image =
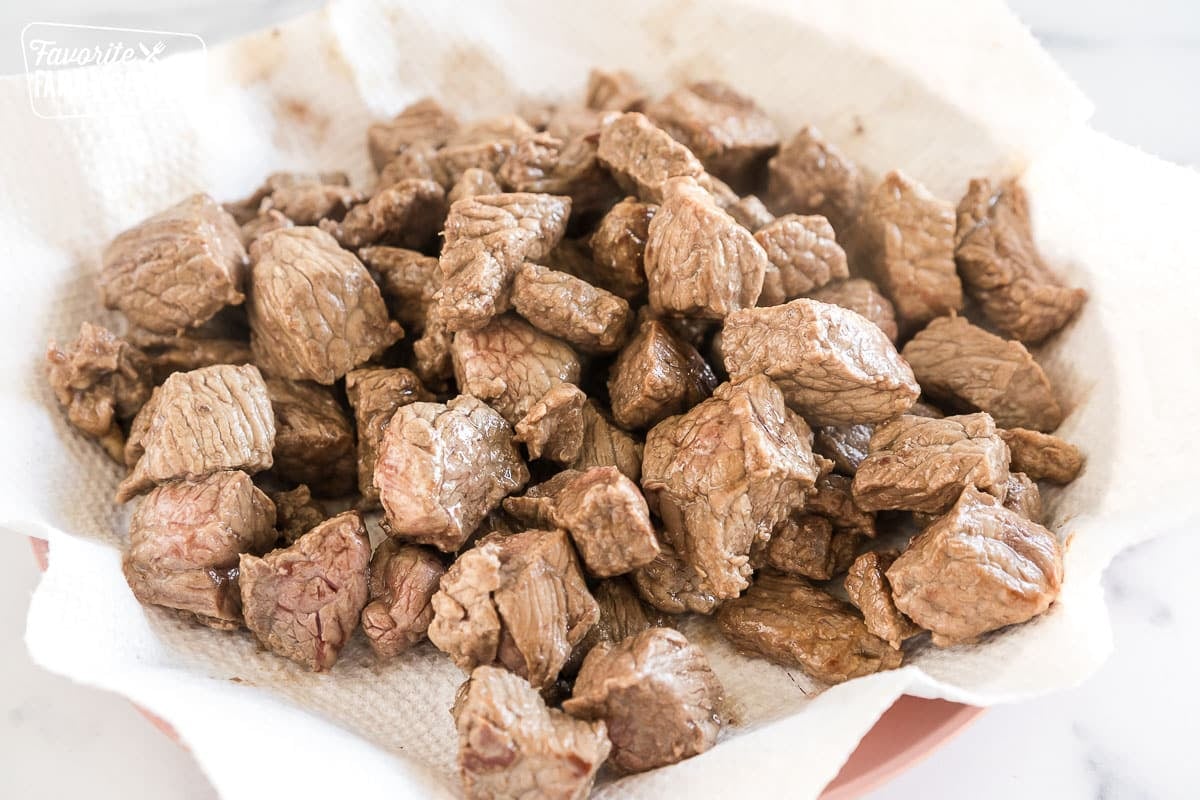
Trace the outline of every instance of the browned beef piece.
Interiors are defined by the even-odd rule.
[[[923,631],[896,608],[891,587],[885,573],[898,556],[896,552],[880,552],[872,551],[863,554],[854,561],[845,580],[845,588],[851,602],[863,613],[867,629],[876,636],[886,641],[895,649],[899,650],[903,641],[919,634]]]
[[[836,530],[830,520],[813,514],[797,513],[788,517],[776,526],[769,540],[758,551],[752,552],[752,562],[756,568],[766,566],[787,574],[798,575],[817,580],[828,580],[846,571],[854,559],[861,536],[851,531]]]
[[[514,309],[534,326],[544,332],[562,339],[586,353],[609,353],[617,351],[628,336],[633,317],[629,304],[626,300],[566,273],[553,270],[527,261],[517,270],[512,287],[512,302]]]
[[[598,143],[598,136],[604,125],[621,114],[619,110],[602,110],[571,106],[562,106],[555,109],[546,121],[545,132],[557,138],[566,140],[578,137],[593,137]]]
[[[805,215],[819,214],[827,218],[837,232],[844,235],[857,219],[863,202],[862,178],[856,165],[834,146],[824,141],[819,132],[811,126],[805,126],[790,139],[769,162],[768,205],[775,214],[795,213]]]
[[[545,481],[530,487],[523,495],[506,498],[503,502],[504,511],[511,517],[527,528],[556,528],[553,516],[557,495],[566,484],[583,474],[580,470],[568,469],[555,474]]]
[[[434,616],[431,600],[445,571],[443,563],[433,551],[417,546],[402,544],[387,538],[376,549],[370,561],[369,601],[362,612],[361,621],[363,630],[373,651],[379,658],[393,658],[425,639],[427,630]]]
[[[499,194],[502,190],[494,174],[481,168],[469,168],[463,172],[447,196],[447,202],[451,204],[459,200],[477,196]]]
[[[445,192],[441,185],[431,180],[407,179],[382,189],[372,196],[368,202],[359,204],[350,209],[341,222],[323,221],[321,227],[335,237],[342,246],[352,249],[378,243],[395,245],[408,248],[421,248],[431,241],[441,228],[447,212]]]
[[[323,219],[341,220],[351,208],[367,200],[369,195],[340,182],[325,183],[320,176],[312,176],[311,180],[301,180],[274,188],[261,205],[258,215],[275,210],[296,225],[315,225]]]
[[[500,184],[508,191],[523,192],[537,192],[569,196],[572,200],[572,209],[577,214],[605,208],[620,195],[620,190],[597,158],[598,134],[575,136],[565,140],[548,133],[538,133],[521,139],[497,172]]]
[[[445,239],[440,261],[443,277],[440,310],[447,328],[456,331],[483,327],[493,317],[508,309],[512,279],[518,267],[526,260],[537,260],[549,253],[562,238],[571,207],[569,198],[527,193],[508,193],[493,195],[481,195],[456,202],[451,208],[445,224]]]
[[[779,306],[747,309],[732,313],[725,321],[722,343],[726,369],[734,382],[755,374],[765,374],[778,384],[790,406],[816,425],[845,425],[883,421],[905,412],[916,400],[921,392],[913,373],[884,333],[862,316],[840,307],[803,298]]]
[[[499,414],[474,397],[462,395],[444,404],[420,402],[399,407],[388,424],[376,464],[374,479],[384,508],[389,533],[401,540],[432,545],[445,552],[453,552],[461,546],[487,514],[498,507],[505,496],[523,487],[530,475],[513,442],[511,429]]]
[[[607,71],[593,68],[589,73],[585,95],[585,105],[590,109],[628,112],[640,109],[647,99],[647,95],[637,80],[629,73],[623,70]]]
[[[840,306],[854,311],[877,325],[893,343],[897,340],[899,332],[893,305],[871,280],[855,278],[831,283],[808,294],[811,299]]]
[[[423,98],[407,107],[391,120],[370,125],[367,132],[368,149],[375,168],[379,171],[392,159],[409,147],[417,143],[424,143],[436,147],[441,145],[458,130],[459,124],[455,115],[430,98]]]
[[[1063,414],[1046,374],[1025,347],[1016,341],[1004,339],[973,325],[961,316],[936,319],[904,346],[903,353],[926,394],[936,401],[952,406],[988,412],[1000,426],[1010,428],[1022,427],[1040,431],[1052,431],[1062,422]]]
[[[496,140],[479,143],[448,146],[438,150],[430,160],[430,165],[433,178],[444,187],[454,187],[469,170],[478,169],[495,174],[516,149],[516,139]]]
[[[643,454],[643,444],[613,424],[604,412],[600,410],[594,402],[588,401],[582,409],[583,437],[578,456],[568,466],[581,470],[599,466],[614,466],[631,480],[638,481],[641,477]]]
[[[357,435],[357,486],[366,506],[375,506],[379,501],[379,491],[374,482],[375,467],[386,429],[397,409],[414,402],[433,400],[432,396],[425,390],[417,376],[407,369],[364,368],[352,371],[346,375],[346,394],[354,411]]]
[[[129,531],[129,548],[123,562],[125,576],[138,601],[188,612],[207,625],[220,628],[236,628],[242,620],[238,583],[238,558],[241,553],[262,553],[275,541],[275,509],[270,499],[255,487],[249,476],[239,470],[215,473],[197,481],[175,481],[161,485],[148,494],[132,515]]]
[[[1018,427],[999,431],[1001,436],[1009,447],[1011,455],[1011,469],[1025,473],[1033,480],[1046,480],[1059,484],[1069,483],[1077,477],[1083,466],[1083,455],[1077,447],[1056,436]]]
[[[753,233],[773,222],[776,218],[756,195],[746,195],[725,209],[738,223]]]
[[[835,469],[846,475],[853,476],[861,463],[868,456],[870,439],[875,427],[869,424],[854,424],[843,426],[824,426],[815,429],[813,446],[814,452],[833,461]]]
[[[454,376],[452,357],[452,346],[454,334],[448,329],[442,317],[439,304],[435,303],[427,309],[422,336],[413,342],[414,370],[422,382],[432,391],[445,392]]]
[[[703,166],[687,147],[675,140],[641,113],[630,112],[611,120],[602,128],[599,141],[598,159],[609,170],[619,186],[628,193],[635,194],[645,202],[662,203],[667,181],[674,177],[687,176],[698,180],[704,173]]]
[[[136,326],[159,333],[177,333],[206,321],[224,307],[242,303],[246,269],[246,253],[241,241],[240,231],[232,216],[206,194],[196,194],[149,218],[118,235],[104,251],[98,282],[105,307],[119,310]]]
[[[642,601],[627,578],[617,577],[598,581],[592,591],[599,609],[599,617],[597,621],[573,652],[565,670],[571,674],[578,671],[583,659],[592,648],[601,643],[616,644],[651,628],[671,626],[668,618]]]
[[[124,502],[150,488],[153,484],[178,479],[200,479],[216,471],[240,469],[252,473],[271,468],[276,434],[275,420],[267,388],[257,368],[251,365],[237,366],[223,365],[170,375],[133,421],[125,457],[136,456],[130,473],[117,489],[117,502]]]
[[[223,204],[224,209],[230,213],[239,225],[245,226],[255,218],[264,215],[264,202],[276,192],[306,186],[348,187],[350,182],[347,173],[333,171],[316,173],[296,172],[276,172],[269,174],[261,185],[247,197],[241,200]]]
[[[273,472],[288,481],[306,484],[320,496],[340,497],[352,493],[355,487],[356,464],[354,432],[348,417],[330,388],[307,382],[268,378],[266,384],[275,417],[276,431]]]
[[[276,526],[283,541],[288,545],[292,544],[299,538],[327,519],[328,515],[322,505],[312,498],[309,488],[302,484],[291,490],[268,493],[276,509]]]
[[[571,544],[563,531],[530,530],[514,535],[488,537],[461,555],[447,571],[432,601],[435,617],[427,632],[431,641],[450,656],[461,669],[469,670],[479,665],[498,664],[529,680],[537,689],[552,685],[573,649],[598,618],[598,609],[584,582]]]
[[[500,798],[544,798],[548,800],[583,800],[590,792],[597,771],[607,758],[611,748],[604,723],[579,721],[556,709],[548,708],[538,691],[522,678],[502,669],[484,666],[474,669],[469,681],[461,687],[453,710],[459,741],[458,763],[465,796],[471,800],[496,800]]]
[[[995,188],[987,179],[971,180],[967,193],[957,208],[956,259],[965,288],[989,322],[1003,334],[1029,344],[1037,343],[1062,328],[1081,308],[1087,297],[1085,290],[1067,287],[1040,256],[1032,235],[1027,197],[1019,183],[1010,180]]]
[[[452,347],[454,370],[459,389],[490,404],[511,424],[515,424],[553,387],[564,382],[578,384],[581,372],[580,360],[570,346],[537,330],[514,315],[494,318],[482,329],[460,331],[455,335]]]
[[[901,333],[917,330],[934,318],[963,309],[962,287],[954,264],[954,213],[952,205],[935,197],[920,184],[896,170],[887,174],[870,195],[859,228],[865,269],[893,302]]]
[[[356,627],[368,597],[368,566],[371,556],[371,547],[361,516],[356,511],[349,511],[323,522],[285,549],[277,549],[262,557],[244,554],[240,558],[240,590],[246,625],[263,645],[276,654],[290,659],[315,672],[322,672],[331,668]]]
[[[1023,472],[1015,472],[1010,474],[1007,483],[1007,491],[1003,502],[1003,506],[1030,520],[1039,524],[1043,522],[1043,507],[1039,488],[1036,482]]]
[[[266,233],[277,229],[293,227],[294,223],[282,213],[274,209],[269,209],[260,213],[241,225],[240,234],[243,245],[247,249],[260,237]]]
[[[496,142],[517,142],[537,132],[523,118],[515,114],[504,114],[477,120],[461,128],[450,136],[446,143],[447,147],[475,145]]]
[[[762,306],[777,305],[821,287],[834,280],[844,279],[849,276],[846,254],[835,238],[833,228],[824,217],[788,214],[777,218],[755,232],[754,237],[767,254],[768,264],[763,287],[757,305]]]
[[[871,439],[869,456],[861,463],[853,480],[853,497],[859,508],[866,510],[900,509],[938,514],[951,506],[965,488],[974,486],[999,498],[1003,498],[1008,477],[1009,453],[990,416],[983,413],[934,419],[904,415],[878,426]]]
[[[131,419],[150,397],[152,385],[150,363],[140,350],[100,326],[84,322],[76,339],[64,349],[51,341],[46,354],[48,380],[60,405],[66,410],[68,421],[81,432],[97,440],[114,460],[121,464],[123,460],[124,437],[118,421]]]
[[[608,387],[613,414],[617,423],[628,429],[649,428],[670,416],[682,413],[710,396],[718,381],[710,368],[694,347],[675,336],[663,321],[647,318],[641,324],[635,337],[626,345],[611,368]]]
[[[639,772],[674,763],[706,751],[715,744],[721,725],[719,710],[724,691],[702,651],[675,629],[658,627],[647,630],[617,643],[600,643],[586,656],[574,686],[572,697],[563,703],[563,710],[577,718],[605,721],[613,749],[609,762],[622,772]]]
[[[274,231],[260,238],[253,247],[252,296],[248,307],[252,334],[251,344],[257,363],[268,373],[281,377],[330,384],[383,351],[403,335],[400,326],[389,318],[380,290],[358,258],[340,247],[334,238],[317,228],[299,227]]]
[[[876,533],[875,513],[859,508],[852,494],[852,479],[846,476],[829,474],[818,478],[814,487],[807,496],[804,508],[804,513],[821,516],[829,520],[836,530],[846,532],[865,537],[874,537]]]
[[[780,142],[779,132],[765,112],[751,99],[718,81],[702,81],[680,87],[645,107],[647,116],[693,152],[710,172],[727,181],[742,184],[753,181],[769,157],[778,149]]]
[[[735,598],[747,585],[751,568],[748,562],[751,547],[756,539],[765,539],[790,511],[803,505],[804,494],[817,479],[817,467],[810,448],[811,435],[803,421],[786,410],[781,392],[765,377],[757,375],[735,384],[722,384],[710,398],[684,415],[666,419],[648,433],[641,483],[652,506],[664,522],[666,539],[699,576],[699,588],[719,599]]]
[[[753,307],[761,291],[768,262],[766,253],[750,233],[716,205],[710,195],[691,178],[673,178],[664,183],[662,204],[650,223],[644,261],[649,290],[649,305],[654,312],[667,315],[720,319],[739,309]]]
[[[391,316],[402,324],[405,330],[411,334],[419,336],[424,330],[426,316],[430,307],[436,303],[436,294],[441,284],[441,272],[438,259],[410,249],[384,246],[373,246],[360,249],[358,255],[364,265],[379,276],[379,286]]]
[[[536,403],[516,425],[514,441],[525,443],[530,459],[544,458],[560,464],[568,464],[577,459],[582,449],[584,436],[584,407],[587,402],[586,394],[572,383],[561,383],[554,386]]]
[[[614,293],[632,302],[643,297],[646,291],[646,279],[644,269],[644,256],[650,223],[658,207],[654,205],[640,202],[629,196],[611,208],[598,224],[590,239],[590,248],[595,262],[604,273],[603,279],[596,282]]]
[[[917,536],[886,573],[892,587],[896,606],[917,624],[932,632],[935,645],[945,646],[972,641],[988,631],[1026,621],[1044,612],[1059,595],[1063,574],[1063,549],[1052,531],[1004,507],[992,496],[968,487],[951,509]]]
[[[189,371],[203,367],[225,364],[239,365],[253,362],[253,356],[249,343],[249,330],[243,308],[228,307],[226,311],[220,312],[207,322],[180,335],[166,335],[133,328],[126,335],[127,340],[144,353],[149,361],[154,383],[159,385],[172,373]]]
[[[763,573],[757,576],[749,591],[737,599],[724,604],[715,615],[722,631],[739,651],[747,655],[761,657],[782,665],[798,667],[818,681],[833,684],[900,666],[903,656],[868,630],[863,620],[852,607],[801,578]]]
[[[425,142],[418,142],[409,146],[385,164],[379,172],[376,192],[406,180],[414,179],[421,180],[439,180],[435,166],[438,160],[438,149]]]
[[[652,607],[671,614],[690,612],[710,615],[720,602],[705,586],[704,578],[691,566],[687,563],[667,544],[662,542],[658,556],[649,564],[634,571],[632,575],[634,584],[640,596]]]

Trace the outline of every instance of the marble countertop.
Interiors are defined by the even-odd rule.
[[[1200,630],[1200,614],[1188,580],[1164,581],[1182,565],[1200,563],[1200,536],[1179,530],[1126,552],[1115,560],[1104,580],[1114,628],[1115,653],[1098,674],[1079,688],[1018,705],[994,708],[926,760],[868,796],[875,800],[969,796],[978,800],[1024,797],[1164,798],[1193,796],[1200,769],[1192,752],[1200,703],[1193,689],[1194,637]],[[146,723],[122,698],[72,684],[31,665],[22,643],[25,614],[37,574],[26,540],[0,534],[0,678],[0,796],[23,799],[63,797],[197,799],[216,796],[192,758]],[[1194,84],[1200,73],[1200,4],[1192,0],[1142,0],[1136,7],[1114,0],[1013,0],[1009,3],[1096,104],[1095,127],[1171,161],[1200,167],[1200,109]],[[37,0],[9,0],[0,11],[0,74],[21,70],[17,33],[26,22],[37,20],[191,31],[212,43],[287,18],[319,5],[318,0]]]

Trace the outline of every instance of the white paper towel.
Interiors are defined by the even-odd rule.
[[[317,676],[259,650],[250,636],[191,628],[163,610],[139,607],[118,569],[125,514],[110,502],[118,471],[93,444],[71,433],[44,382],[40,363],[47,338],[70,339],[83,319],[104,319],[93,286],[100,248],[116,232],[195,190],[228,199],[245,194],[271,169],[342,168],[366,182],[365,126],[428,93],[470,117],[511,111],[521,99],[577,99],[590,66],[624,67],[659,92],[684,79],[720,77],[759,100],[786,133],[813,122],[871,172],[902,167],[953,202],[972,176],[1026,173],[1040,246],[1053,263],[1092,296],[1080,319],[1040,355],[1072,411],[1060,433],[1087,451],[1088,468],[1070,488],[1045,494],[1054,527],[1069,540],[1063,598],[1046,616],[973,647],[921,651],[902,669],[854,681],[818,694],[801,673],[738,657],[699,619],[685,629],[706,650],[727,689],[732,724],[719,747],[679,765],[601,786],[600,797],[729,797],[745,790],[748,775],[762,796],[815,797],[881,713],[903,692],[988,705],[1074,685],[1096,669],[1111,647],[1099,576],[1117,550],[1161,530],[1198,519],[1187,447],[1200,433],[1194,397],[1200,349],[1191,314],[1200,286],[1190,232],[1200,214],[1200,178],[1093,133],[1084,126],[1089,106],[1000,3],[850,1],[844,2],[592,1],[553,5],[521,0],[505,3],[344,2],[291,24],[209,51],[208,90],[177,113],[48,121],[31,115],[22,79],[1,81],[0,244],[10,276],[0,358],[0,407],[10,424],[0,479],[0,518],[13,533],[51,538],[50,567],[31,604],[27,642],[38,663],[86,683],[121,692],[170,721],[225,797],[324,796],[371,791],[392,797],[452,796],[455,743],[448,709],[463,675],[428,644],[385,666],[356,638],[331,673]]]

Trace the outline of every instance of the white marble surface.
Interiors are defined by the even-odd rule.
[[[1104,581],[1115,628],[1116,653],[1099,674],[1079,688],[1020,705],[993,709],[941,750],[870,796],[876,800],[942,797],[1162,798],[1195,796],[1200,764],[1192,753],[1200,710],[1193,684],[1200,611],[1193,600],[1191,566],[1200,562],[1200,540],[1193,531],[1178,531],[1125,553],[1115,561]],[[25,611],[37,575],[26,541],[0,533],[0,691],[0,798],[209,798],[215,795],[190,757],[152,728],[123,700],[44,673],[30,664],[21,641]],[[1097,128],[1180,164],[1200,165],[1200,104],[1195,84],[1200,73],[1200,4],[1192,0],[1142,0],[1136,4],[1104,0],[1014,0],[1011,4],[1096,103]],[[155,28],[199,33],[211,43],[315,7],[317,0],[172,0],[7,0],[0,10],[0,74],[21,69],[17,32],[31,20]]]

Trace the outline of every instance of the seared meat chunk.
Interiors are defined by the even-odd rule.
[[[516,425],[514,441],[525,443],[530,459],[545,458],[560,464],[568,464],[577,459],[582,449],[584,436],[584,407],[587,402],[587,395],[572,383],[559,383],[548,391],[526,414]]]
[[[553,515],[557,496],[565,485],[583,473],[578,470],[568,469],[557,473],[542,483],[530,487],[523,495],[506,498],[503,502],[504,511],[527,528],[557,528]]]
[[[903,656],[870,631],[852,607],[800,578],[761,573],[744,595],[723,605],[717,612],[717,620],[725,636],[744,654],[761,657],[782,665],[799,667],[817,681],[833,684],[900,666]]]
[[[755,232],[754,237],[766,252],[768,264],[761,295],[758,300],[759,306],[777,305],[821,287],[832,281],[849,278],[846,254],[836,240],[833,228],[824,217],[788,214],[777,218]]]
[[[424,98],[408,106],[390,121],[375,123],[369,126],[367,134],[368,147],[373,164],[378,171],[395,157],[414,144],[423,143],[435,147],[441,146],[458,130],[459,124],[455,115],[430,98]]]
[[[719,386],[711,397],[684,415],[666,419],[648,433],[641,482],[651,504],[665,524],[665,537],[684,561],[695,569],[699,589],[720,599],[736,597],[747,585],[751,568],[748,562],[751,547],[756,539],[765,539],[792,509],[802,506],[804,494],[817,479],[817,467],[810,448],[811,435],[803,421],[786,410],[781,392],[766,378],[758,374],[739,383]]]
[[[671,628],[658,627],[644,631],[617,643],[599,643],[585,659],[574,686],[572,697],[563,703],[563,710],[577,718],[605,721],[612,746],[611,763],[623,772],[638,772],[678,762],[710,749],[715,743],[721,724],[718,710],[724,691],[702,651],[689,642],[683,634]]]
[[[604,274],[596,283],[630,302],[643,297],[646,291],[646,280],[644,268],[644,255],[649,233],[649,227],[658,207],[628,197],[612,207],[599,222],[590,239],[590,249],[596,264]]]
[[[536,192],[569,196],[572,200],[572,209],[577,214],[604,208],[621,193],[613,180],[597,159],[597,136],[577,136],[564,140],[548,133],[537,133],[519,140],[514,151],[505,161],[497,172],[498,181],[506,190],[516,192]]]
[[[1063,550],[1057,538],[1046,528],[1006,508],[993,497],[968,487],[950,510],[924,530],[886,572],[898,608],[918,625],[933,632],[933,644],[945,646],[972,641],[985,633],[1012,624],[1022,623],[1042,613],[1057,599],[1063,576]]]
[[[675,140],[665,131],[657,127],[642,113],[630,112],[608,121],[601,130],[598,151],[599,161],[609,170],[621,189],[637,196],[645,202],[659,203],[663,200],[667,181],[675,177],[685,176],[697,179],[704,174],[704,167],[688,148]]]
[[[863,554],[854,561],[845,580],[845,588],[851,602],[863,613],[867,629],[873,634],[886,641],[895,649],[899,650],[903,641],[919,634],[922,630],[897,609],[893,599],[891,586],[885,573],[899,555],[894,552],[881,552],[871,551]]]
[[[439,557],[432,551],[418,546],[402,544],[392,539],[386,539],[376,548],[369,566],[369,601],[362,611],[361,621],[363,630],[373,651],[379,658],[393,658],[423,640],[434,615],[431,600],[446,569]]]
[[[329,670],[356,627],[368,597],[368,566],[371,555],[370,543],[361,517],[357,512],[349,511],[323,522],[287,548],[275,550],[262,557],[244,554],[240,558],[240,589],[246,625],[265,647],[316,672]]]
[[[578,384],[582,365],[570,346],[537,330],[517,317],[505,316],[493,319],[481,329],[460,331],[453,337],[452,354],[455,375],[460,391],[474,396],[490,404],[511,424],[516,424],[551,389],[562,382]]]
[[[375,506],[379,500],[379,491],[374,482],[376,465],[386,429],[398,408],[418,401],[430,401],[434,398],[425,390],[417,376],[407,369],[365,368],[351,371],[346,377],[346,393],[355,415],[357,438],[357,486],[366,506]]]
[[[990,416],[983,413],[934,419],[904,415],[878,426],[871,439],[869,456],[861,463],[853,480],[853,497],[859,508],[867,510],[902,509],[930,513],[941,513],[952,505],[964,488],[975,487],[999,498],[1003,498],[1008,475],[1009,453]]]
[[[275,509],[269,498],[255,486],[248,475],[237,470],[212,474],[197,481],[175,481],[161,485],[148,494],[132,515],[129,531],[129,549],[122,563],[127,582],[140,602],[186,611],[208,626],[223,628],[238,627],[242,618],[238,584],[238,558],[241,553],[262,553],[274,542]]]
[[[1083,456],[1077,447],[1056,436],[1018,427],[1000,431],[1000,435],[1011,451],[1011,469],[1027,474],[1033,480],[1046,480],[1059,484],[1068,484],[1077,477],[1083,466]]]
[[[592,401],[588,401],[582,408],[583,436],[578,456],[568,466],[580,470],[601,466],[614,466],[631,480],[639,481],[642,471],[643,445],[627,433],[614,426],[607,416]]]
[[[852,479],[846,476],[829,474],[818,478],[814,487],[807,496],[804,508],[804,513],[818,515],[829,520],[836,530],[866,537],[874,537],[876,533],[875,513],[859,508],[853,497],[852,486]]]
[[[512,290],[512,303],[515,310],[535,327],[550,335],[559,337],[586,353],[608,353],[616,351],[628,336],[632,315],[628,301],[566,273],[553,270],[527,261],[516,272]]]
[[[660,543],[660,553],[652,562],[634,571],[633,580],[639,595],[652,607],[671,614],[690,612],[710,615],[720,602],[706,587],[704,579],[693,566],[687,563],[666,543]]]
[[[436,303],[436,294],[441,284],[441,272],[438,259],[410,249],[384,246],[364,247],[357,253],[363,264],[380,278],[378,284],[391,316],[402,324],[410,334],[419,335],[423,332],[428,309]]]
[[[936,319],[904,346],[903,353],[923,389],[933,400],[953,406],[988,412],[1000,426],[1010,428],[1022,427],[1040,431],[1052,431],[1062,422],[1063,414],[1049,381],[1042,369],[1025,347],[1016,341],[1006,340],[977,327],[960,316]]]
[[[536,798],[548,800],[582,800],[589,794],[596,774],[611,750],[604,723],[579,721],[556,709],[548,708],[538,691],[522,678],[502,669],[485,666],[477,667],[460,690],[453,710],[459,741],[458,765],[466,797],[470,800],[497,800],[501,798]]]
[[[375,190],[380,191],[406,180],[439,180],[435,168],[438,158],[438,149],[424,142],[418,142],[409,146],[385,164],[379,172]]]
[[[727,371],[734,382],[755,374],[764,374],[777,382],[790,406],[816,425],[844,425],[879,422],[905,412],[915,402],[921,391],[911,371],[882,330],[859,315],[841,307],[802,298],[780,306],[740,310],[728,316],[723,331],[722,346]]]
[[[427,309],[422,336],[413,342],[414,370],[422,382],[433,391],[446,392],[454,375],[452,356],[452,347],[454,335],[447,327],[442,317],[439,304],[435,303]]]
[[[966,289],[989,322],[1003,334],[1029,344],[1037,343],[1059,330],[1079,311],[1087,297],[1085,290],[1066,287],[1040,256],[1032,235],[1027,197],[1018,182],[1008,181],[995,188],[988,179],[971,180],[967,193],[958,205],[955,257]]]
[[[673,178],[664,183],[662,204],[650,223],[644,258],[651,310],[663,314],[718,319],[740,309],[753,307],[761,291],[768,262],[766,253],[750,233],[716,205],[711,196],[691,178]]]
[[[290,482],[306,484],[319,495],[337,497],[351,493],[355,486],[355,472],[356,466],[354,433],[349,419],[330,388],[306,382],[267,378],[266,385],[275,417],[276,435],[273,456],[273,472]]]
[[[294,222],[276,209],[269,209],[260,213],[241,225],[240,230],[241,239],[244,247],[248,249],[254,242],[263,235],[273,230],[294,227]]]
[[[474,197],[480,195],[491,195],[501,193],[501,188],[493,173],[478,167],[465,170],[447,195],[447,202],[451,204],[459,200]]]
[[[239,305],[245,299],[242,292],[246,269],[246,253],[241,241],[240,231],[232,216],[206,194],[196,194],[151,217],[118,235],[104,251],[98,282],[105,307],[119,310],[136,326],[159,333],[177,333],[206,321],[226,305]]]
[[[617,423],[628,429],[648,428],[670,416],[684,412],[710,396],[718,381],[710,368],[694,347],[675,336],[664,322],[648,318],[642,322],[636,335],[624,348],[611,368],[608,386],[613,415]]]
[[[776,218],[756,195],[746,195],[725,209],[736,221],[748,230],[753,233],[773,222]]]
[[[814,452],[833,461],[835,469],[846,475],[853,476],[861,463],[868,456],[870,439],[874,431],[874,426],[869,424],[852,424],[854,425],[817,427],[815,431],[813,447]]]
[[[807,294],[811,299],[840,306],[856,312],[877,325],[892,342],[896,342],[899,333],[893,304],[881,293],[876,285],[870,280],[856,278],[832,283]]]
[[[327,519],[328,515],[320,503],[313,499],[309,488],[302,484],[291,490],[268,493],[275,506],[276,514],[276,526],[283,541],[289,545]]]
[[[332,171],[315,173],[299,172],[276,172],[269,174],[260,186],[252,193],[242,200],[223,204],[224,209],[231,214],[237,224],[244,226],[267,213],[263,203],[277,192],[285,192],[291,188],[319,186],[333,188],[349,186],[349,177],[343,172]],[[314,220],[302,224],[315,224]],[[275,211],[279,216],[284,217],[282,213]]]
[[[204,367],[225,364],[238,365],[252,363],[253,355],[250,348],[248,325],[244,325],[244,314],[228,317],[223,311],[207,322],[180,335],[165,335],[134,328],[126,336],[127,340],[144,354],[149,362],[153,383],[160,384],[172,373],[190,371]]]
[[[304,179],[288,181],[286,185],[274,186],[263,202],[259,210],[259,216],[275,210],[296,225],[315,225],[324,219],[341,220],[352,207],[368,199],[367,194],[349,187],[347,181],[341,180],[327,182],[318,174]],[[337,178],[345,179],[344,175],[338,174]]]
[[[752,561],[756,567],[769,566],[781,572],[819,580],[828,580],[848,569],[854,558],[861,537],[853,532],[835,529],[831,521],[823,517],[805,513],[795,513],[779,523],[761,551],[752,554]]]
[[[1039,524],[1043,522],[1043,509],[1040,491],[1037,484],[1029,476],[1022,472],[1015,472],[1010,474],[1007,483],[1007,491],[1003,502],[1003,506],[1028,519]]]
[[[600,643],[616,644],[651,628],[670,627],[667,617],[643,602],[627,579],[622,576],[599,581],[592,590],[599,609],[599,617],[597,621],[573,652],[565,671],[573,674],[577,671],[587,653]]]
[[[824,141],[816,128],[805,126],[769,160],[768,205],[776,214],[795,213],[805,215],[818,214],[827,218],[835,230],[844,235],[857,219],[862,205],[862,180],[857,166],[834,146]]]
[[[118,421],[131,419],[149,399],[152,387],[150,365],[144,353],[99,325],[83,322],[79,335],[64,351],[51,341],[46,354],[48,380],[60,405],[66,410],[68,421],[81,432],[97,440],[114,460],[121,464],[125,439]]]
[[[963,302],[962,288],[954,263],[954,211],[952,205],[933,196],[923,186],[896,170],[887,174],[870,196],[860,225],[866,270],[893,302],[901,332],[917,330],[934,318],[961,310]]]
[[[275,420],[267,388],[257,368],[251,365],[237,366],[224,365],[171,375],[141,410],[132,425],[126,456],[136,458],[130,473],[117,489],[117,501],[123,503],[157,483],[183,478],[195,480],[221,470],[239,469],[252,473],[272,467],[276,433]]]
[[[251,301],[249,307],[253,351],[257,363],[269,373],[279,377],[330,384],[390,346],[403,335],[399,325],[388,319],[387,310],[378,287],[356,256],[342,249],[330,235],[311,226],[276,230],[261,237],[252,248],[253,265]]]
[[[536,688],[545,688],[554,682],[572,650],[598,618],[598,609],[584,582],[570,542],[563,531],[532,530],[506,536],[489,536],[461,555],[447,571],[432,601],[435,617],[427,632],[431,641],[450,656],[461,669],[470,670],[479,665],[499,664],[525,678]]]
[[[445,192],[441,185],[431,180],[407,179],[380,190],[367,202],[352,207],[340,223],[326,221],[320,226],[335,237],[343,247],[356,248],[377,243],[386,243],[409,248],[420,248],[427,244],[439,231],[447,211]]]
[[[629,73],[623,70],[608,71],[593,69],[589,72],[585,94],[585,104],[589,109],[627,112],[639,109],[645,102],[647,95],[637,80]]]

